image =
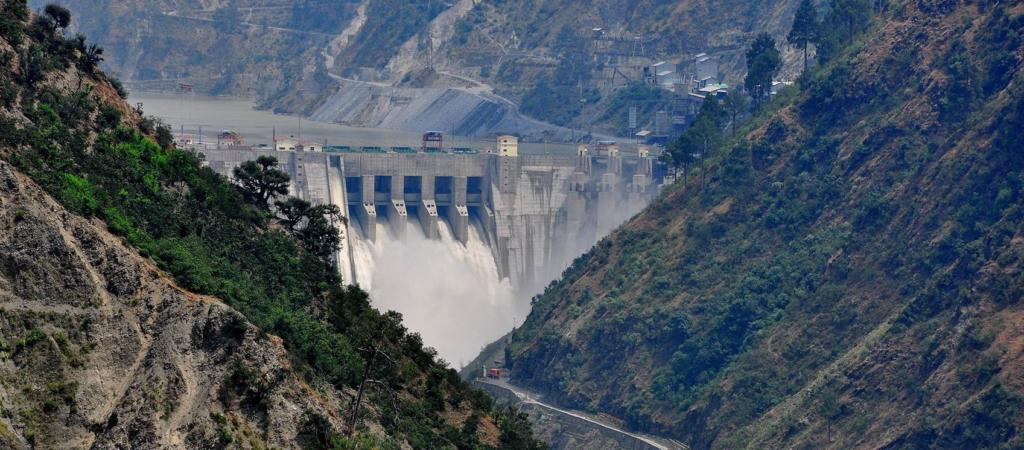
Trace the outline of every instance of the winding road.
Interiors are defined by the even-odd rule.
[[[631,432],[605,422],[587,413],[560,408],[541,401],[539,395],[510,384],[504,380],[477,378],[477,382],[494,386],[512,392],[521,404],[535,405],[554,412],[582,420],[596,427],[633,438],[660,450],[690,450],[687,445],[677,441],[659,438]]]

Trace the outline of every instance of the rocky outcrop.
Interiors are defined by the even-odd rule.
[[[217,300],[184,291],[156,267],[105,230],[103,223],[70,214],[34,183],[5,162],[0,162],[0,411],[0,447],[17,449],[38,448],[217,448],[233,441],[241,448],[299,448],[316,433],[314,425],[325,420],[338,430],[343,422],[337,405],[347,404],[347,396],[330,388],[314,390],[297,378],[279,339],[260,333],[239,314]]]

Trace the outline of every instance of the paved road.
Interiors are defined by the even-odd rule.
[[[660,439],[645,435],[629,432],[609,423],[603,421],[587,413],[559,408],[541,401],[539,395],[510,384],[504,380],[485,379],[481,378],[476,381],[506,389],[514,393],[521,403],[535,405],[566,415],[580,419],[599,427],[634,438],[662,450],[689,450],[688,446],[677,441]]]

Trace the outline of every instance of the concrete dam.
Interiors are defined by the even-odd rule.
[[[486,345],[520,324],[530,312],[530,298],[564,270],[572,260],[621,223],[643,208],[655,195],[662,178],[655,158],[643,149],[627,154],[606,143],[573,149],[519,151],[518,146],[498,144],[498,150],[430,150],[366,148],[359,151],[326,152],[315,146],[306,149],[234,148],[201,151],[209,167],[228,177],[239,164],[265,155],[277,157],[280,167],[291,175],[290,193],[315,204],[335,204],[342,210],[347,222],[337,264],[345,279],[368,290],[376,307],[401,312],[408,327],[437,349],[441,357],[455,364],[469,361]]]
[[[378,224],[383,224],[399,240],[413,222],[427,238],[438,239],[440,225],[449,227],[454,238],[465,245],[470,238],[470,228],[475,226],[492,252],[500,277],[509,279],[514,287],[525,288],[548,282],[545,275],[559,269],[649,202],[657,190],[656,163],[644,149],[628,156],[620,153],[616,146],[603,144],[593,150],[584,145],[574,154],[458,154],[446,153],[348,152],[344,153],[240,148],[203,151],[208,166],[229,178],[234,167],[263,155],[275,156],[292,179],[291,194],[316,204],[336,204],[349,220],[350,232],[345,233],[345,245],[339,253],[339,265],[349,280],[357,280],[359,270],[350,256],[353,236],[370,241],[378,240]]]

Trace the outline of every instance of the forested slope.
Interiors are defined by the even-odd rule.
[[[578,260],[536,300],[528,321],[510,338],[513,380],[571,406],[619,415],[633,427],[680,438],[696,448],[1018,448],[1024,445],[1024,275],[1024,140],[1024,76],[1021,71],[1024,6],[1019,2],[894,0],[889,2],[841,1],[871,19],[830,62],[801,77],[798,87],[766,106],[738,135],[709,156],[706,189],[697,170],[667,190],[654,204]]]
[[[493,410],[489,398],[461,382],[420,339],[403,328],[400,315],[373,310],[365,292],[345,286],[330,262],[330,241],[337,233],[311,205],[289,200],[287,216],[253,200],[252,192],[202,167],[199,156],[173,147],[169,130],[131,108],[97,66],[103,53],[85,40],[64,36],[72,16],[62,8],[47,8],[45,15],[30,15],[24,0],[3,0],[0,14],[0,182],[0,447],[9,448],[439,448],[538,448],[524,420],[514,412]]]

